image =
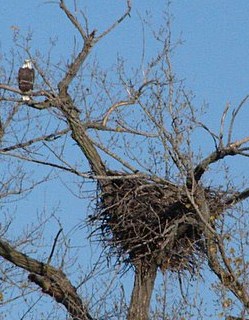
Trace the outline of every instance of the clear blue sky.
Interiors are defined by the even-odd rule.
[[[175,71],[180,79],[185,79],[185,86],[192,90],[196,97],[195,102],[196,106],[201,106],[205,101],[210,106],[204,118],[213,129],[217,126],[219,117],[226,103],[229,102],[235,107],[249,91],[249,21],[248,17],[249,9],[249,0],[174,0],[171,6],[171,11],[174,16],[172,27],[174,39],[180,38],[185,42],[178,49],[173,58]],[[37,0],[11,1],[0,0],[1,27],[0,32],[0,54],[8,54],[13,46],[12,38],[13,34],[13,27],[18,28],[25,35],[30,29],[33,34],[32,49],[34,53],[38,49],[45,53],[49,43],[49,38],[58,38],[58,43],[53,55],[53,62],[69,58],[74,39],[72,35],[76,33],[55,3]],[[142,49],[142,27],[140,17],[144,15],[146,11],[151,11],[153,23],[155,27],[163,23],[162,16],[166,1],[162,0],[134,0],[134,6],[130,17],[111,34],[98,45],[92,54],[97,56],[103,65],[107,67],[113,64],[117,54],[123,55],[128,63],[132,66],[136,66],[140,60]],[[81,201],[75,198],[61,183],[57,182],[44,187],[42,185],[35,194],[35,202],[33,197],[28,197],[17,210],[18,223],[30,221],[30,216],[44,206],[48,211],[60,204],[61,220],[67,231],[84,217],[87,212]],[[90,29],[102,30],[121,13],[125,2],[121,0],[88,0],[77,2],[85,5],[78,5],[83,11],[86,7],[86,13],[89,17]],[[238,137],[246,135],[248,124],[248,108],[245,108],[239,120],[236,133]],[[154,51],[153,43],[147,34],[145,40],[146,51],[148,56],[153,55]],[[240,159],[236,161],[238,169],[237,176],[245,169],[244,162]],[[53,235],[58,229],[51,226],[49,228]],[[71,176],[66,176],[63,181],[69,183]],[[24,54],[19,48],[19,54],[25,58]],[[72,220],[71,214],[73,210],[75,214]],[[82,235],[82,241],[87,236]],[[200,144],[202,138],[198,137]],[[19,65],[15,65],[17,70]]]

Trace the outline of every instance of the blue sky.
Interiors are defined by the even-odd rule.
[[[211,110],[219,110],[228,101],[235,103],[248,93],[248,64],[249,36],[248,21],[247,16],[249,8],[249,3],[246,1],[214,1],[176,1],[174,13],[176,17],[175,21],[178,29],[183,31],[183,37],[186,41],[179,54],[183,58],[182,63],[178,59],[178,66],[179,70],[187,79],[191,87],[198,97],[207,100],[210,104]]]
[[[235,108],[248,92],[249,94],[249,21],[248,17],[249,9],[249,2],[245,0],[174,0],[171,6],[171,12],[174,16],[172,26],[173,36],[176,40],[181,38],[183,43],[176,51],[173,57],[175,71],[179,79],[185,79],[186,88],[191,89],[196,97],[194,102],[197,107],[201,107],[205,101],[209,107],[204,118],[212,129],[216,128],[225,105],[229,102]],[[0,0],[1,25],[0,34],[0,54],[9,54],[13,46],[13,27],[18,28],[24,36],[29,30],[33,32],[32,51],[41,50],[45,55],[49,45],[49,38],[57,39],[57,45],[53,52],[53,62],[69,59],[76,32],[54,2],[35,0],[14,0],[8,1]],[[130,17],[111,34],[101,41],[93,51],[92,55],[97,57],[103,66],[109,68],[115,61],[117,54],[124,55],[128,66],[136,67],[141,59],[142,49],[142,30],[141,17],[150,11],[152,16],[152,21],[155,28],[163,23],[162,16],[166,1],[160,0],[134,0],[134,6]],[[18,216],[24,225],[30,220],[29,216],[32,211],[38,211],[44,208],[51,211],[59,205],[60,218],[67,232],[78,222],[82,220],[82,210],[86,215],[87,211],[82,204],[82,200],[75,198],[63,185],[57,181],[45,187],[41,186],[37,190],[34,197],[27,197],[17,209]],[[96,28],[99,32],[118,16],[124,7],[124,0],[95,0],[92,6],[93,0],[78,1],[78,7],[86,12],[89,17],[89,23],[90,29]],[[236,137],[246,136],[248,129],[248,108],[244,108],[236,127]],[[145,40],[146,56],[151,56],[154,52],[154,43],[150,38],[150,34],[146,33]],[[240,158],[236,161],[238,179],[245,170],[245,161]],[[51,225],[47,227],[51,233],[51,240],[58,227]],[[73,184],[69,175],[62,177],[63,183]],[[73,209],[75,213],[74,220],[69,214]],[[19,55],[25,57],[24,53],[18,48]],[[197,145],[205,137],[199,136]],[[16,70],[20,63],[16,61]],[[85,256],[87,260],[89,251]]]

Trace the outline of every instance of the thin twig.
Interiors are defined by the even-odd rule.
[[[111,151],[102,144],[99,143],[91,138],[92,143],[111,157],[119,162],[128,169],[132,171],[133,172],[137,172],[137,168],[134,167],[127,162],[123,159],[113,152]]]
[[[240,103],[238,107],[233,111],[229,129],[228,134],[228,144],[232,143],[231,142],[233,127],[236,117],[241,109],[244,105],[248,99],[249,97],[249,95],[247,95]]]
[[[60,0],[60,7],[65,13],[71,22],[79,32],[81,35],[84,41],[88,40],[87,39],[87,35],[86,33],[79,22],[78,21],[73,15],[67,7],[64,2],[64,0]]]
[[[223,143],[224,129],[225,120],[229,109],[231,104],[227,103],[222,115],[221,120],[220,126],[219,141],[219,146],[220,148],[223,147]]]
[[[131,4],[131,0],[127,0],[127,9],[125,13],[117,20],[106,30],[101,34],[97,37],[96,38],[95,40],[98,41],[102,38],[104,37],[119,25],[126,17],[130,15],[132,5]]]
[[[122,106],[127,106],[131,105],[135,103],[135,100],[134,99],[130,99],[132,100],[120,101],[112,105],[107,111],[103,119],[102,124],[105,126],[111,113],[116,109]]]
[[[46,135],[36,138],[29,140],[25,142],[16,144],[11,146],[0,149],[0,153],[2,154],[18,149],[27,147],[37,142],[44,141],[51,141],[56,139],[69,132],[71,130],[68,128],[65,129],[51,134]]]
[[[58,238],[63,229],[62,228],[60,229],[59,230],[54,240],[51,252],[49,256],[47,261],[47,265],[49,265],[51,261],[52,257],[54,253],[55,248],[58,240]]]

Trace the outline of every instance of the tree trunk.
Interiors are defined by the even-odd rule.
[[[148,265],[148,264],[143,265],[141,262],[136,268],[133,290],[129,309],[128,316],[127,320],[149,320],[149,310],[151,297],[157,272],[157,265],[155,264]]]

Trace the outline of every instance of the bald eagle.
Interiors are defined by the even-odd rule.
[[[34,69],[33,69],[31,60],[27,59],[24,62],[23,66],[19,69],[18,75],[18,79],[19,89],[24,93],[22,97],[23,101],[29,101],[30,99],[29,95],[28,95],[33,88],[34,81],[35,75]]]

